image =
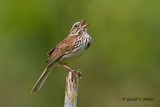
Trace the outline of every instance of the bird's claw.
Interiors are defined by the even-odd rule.
[[[82,80],[81,73],[78,69],[78,71],[74,70],[72,70],[72,75],[74,76],[72,76],[74,80],[80,79],[80,82]]]

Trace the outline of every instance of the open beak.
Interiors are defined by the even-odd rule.
[[[86,27],[87,29],[88,24],[85,25],[85,23],[86,19],[85,19],[81,21],[81,27],[85,29]]]
[[[84,24],[86,20],[86,19],[85,19],[80,22]]]

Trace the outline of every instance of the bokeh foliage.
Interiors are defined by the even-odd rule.
[[[88,32],[93,37],[93,42],[91,46],[84,55],[69,64],[71,66],[76,69],[80,69],[82,72],[82,80],[79,85],[78,107],[83,107],[159,107],[160,105],[160,48],[160,0],[83,0],[79,1],[75,0],[1,0],[0,3],[0,107],[62,107],[64,100],[65,77],[67,74],[67,70],[57,65],[38,94],[39,95],[31,95],[30,90],[39,77],[46,65],[45,62],[47,58],[46,53],[66,36],[67,36],[73,23],[82,19],[87,18],[87,23],[89,23]],[[122,97],[149,97],[154,98],[154,100],[145,102],[142,101],[138,102],[126,102],[122,100]]]

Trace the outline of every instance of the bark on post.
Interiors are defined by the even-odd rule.
[[[78,78],[82,77],[81,76],[81,72],[72,72],[70,71],[67,76],[66,79],[65,95],[65,98],[64,107],[77,107],[77,102],[78,88]]]

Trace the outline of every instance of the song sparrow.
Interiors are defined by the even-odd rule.
[[[92,39],[88,33],[87,32],[87,28],[88,24],[84,24],[86,20],[85,18],[84,20],[77,22],[73,25],[71,30],[68,36],[54,48],[49,51],[48,54],[49,57],[47,61],[47,66],[41,75],[37,82],[34,86],[32,90],[32,93],[35,93],[39,91],[42,86],[44,82],[48,76],[51,70],[55,64],[55,63],[59,63],[59,64],[73,72],[75,72],[76,71],[70,68],[70,67],[66,65],[68,61],[75,58],[76,57],[81,55],[90,45],[92,41]]]

